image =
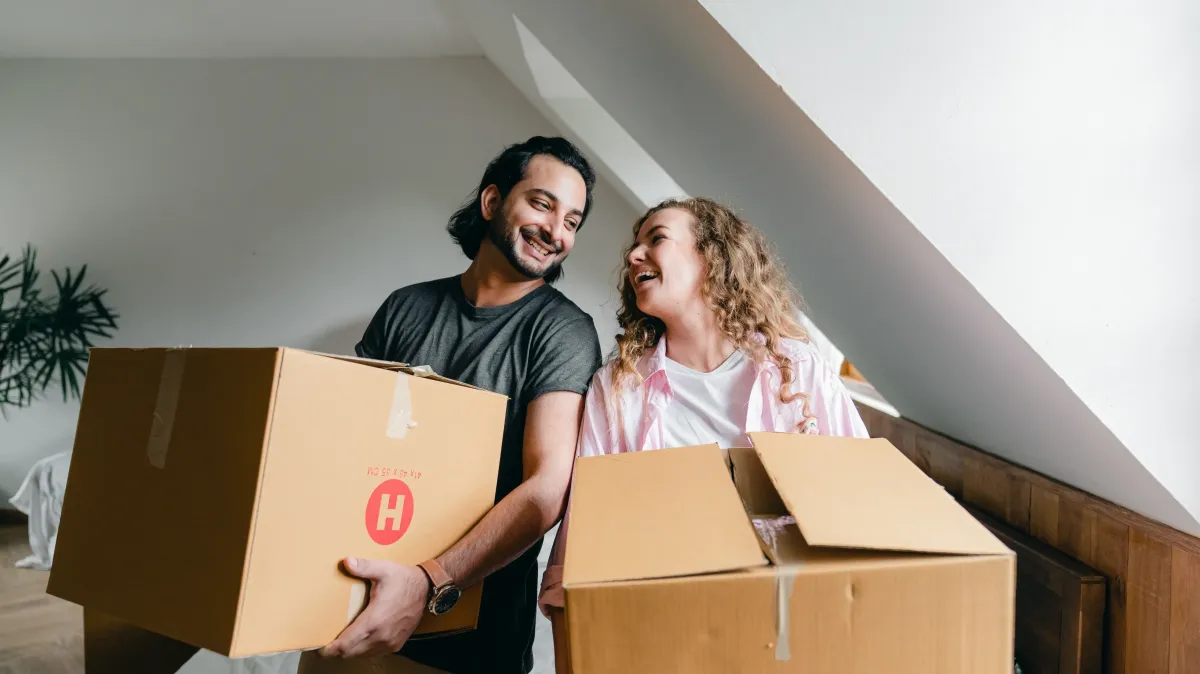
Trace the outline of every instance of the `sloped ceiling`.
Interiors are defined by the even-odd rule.
[[[458,0],[457,7],[490,58],[530,97],[540,97],[521,47],[515,16],[602,109],[686,192],[729,199],[779,245],[819,325],[906,417],[1188,532],[1200,535],[1198,519],[1163,486],[960,272],[805,113],[702,6],[693,0]],[[586,128],[570,131],[586,137]],[[604,147],[594,148],[603,161]]]
[[[760,65],[1019,333],[1150,472],[1194,515],[1200,514],[1200,454],[1192,420],[1200,389],[1200,204],[1195,187],[1200,181],[1200,80],[1200,3],[1132,3],[1116,0],[1082,3],[947,3],[940,0],[909,0],[901,4],[854,0],[826,4],[774,2],[770,0],[699,0]]]

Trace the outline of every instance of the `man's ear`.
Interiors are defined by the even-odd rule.
[[[488,221],[492,220],[499,209],[503,201],[497,186],[493,184],[488,186],[481,192],[480,199],[481,212],[484,219]]]

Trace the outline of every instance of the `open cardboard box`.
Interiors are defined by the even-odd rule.
[[[124,623],[232,657],[316,648],[331,642],[365,605],[367,585],[342,573],[338,563],[346,556],[380,558],[413,565],[443,552],[474,526],[494,504],[507,398],[400,364],[327,355],[286,348],[104,349],[92,349],[48,592]],[[468,589],[452,612],[423,620],[417,633],[429,637],[476,627],[482,586]]]
[[[573,674],[804,672],[808,674],[1012,674],[1016,560],[1013,553],[887,441],[754,432],[752,449],[720,450],[716,445],[581,458],[576,463],[564,579]],[[790,515],[796,524],[767,527]]]

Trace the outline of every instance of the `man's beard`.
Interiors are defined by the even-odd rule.
[[[528,260],[522,258],[518,252],[518,248],[523,245],[521,228],[515,227],[510,230],[504,217],[503,212],[499,211],[495,215],[488,229],[488,238],[502,253],[514,269],[524,276],[530,279],[542,279],[549,283],[556,281],[562,274],[561,264],[563,260],[557,258],[543,268],[538,268],[530,265]],[[535,231],[530,231],[531,237],[536,239],[547,247],[555,250],[557,255],[557,247],[541,238]]]

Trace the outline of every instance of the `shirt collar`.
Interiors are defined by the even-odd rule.
[[[653,350],[644,357],[638,370],[644,382],[648,382],[655,376],[666,376],[666,340],[660,337]],[[766,371],[779,369],[771,358],[765,358],[762,363],[756,364],[756,375],[760,376]],[[766,344],[766,338],[760,333],[755,333],[753,339],[760,344]]]

